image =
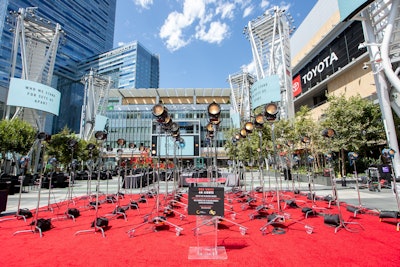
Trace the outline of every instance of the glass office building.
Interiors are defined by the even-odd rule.
[[[90,72],[91,69],[94,69],[98,75],[110,77],[113,83],[112,88],[119,89],[146,88],[159,88],[159,57],[149,51],[141,44],[137,41],[131,43],[101,54],[89,58],[81,62],[78,66],[78,68],[82,76]]]
[[[72,1],[56,0],[49,1],[43,0],[2,0],[0,3],[0,109],[2,115],[4,112],[4,104],[7,93],[10,76],[12,50],[14,35],[12,31],[14,24],[14,19],[11,13],[16,12],[21,8],[35,7],[35,14],[39,17],[61,25],[61,27],[66,33],[64,41],[58,52],[54,72],[54,78],[52,86],[58,89],[62,95],[61,101],[60,116],[55,118],[54,124],[54,130],[57,131],[66,126],[74,130],[79,130],[80,120],[80,110],[82,105],[83,95],[83,84],[80,83],[81,75],[77,70],[77,64],[89,57],[106,52],[113,48],[113,42],[116,4],[116,0],[76,0]],[[17,68],[17,76],[21,68]]]

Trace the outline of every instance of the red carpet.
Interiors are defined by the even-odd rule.
[[[74,223],[73,219],[52,220],[53,228],[43,233],[43,237],[39,238],[39,233],[24,233],[13,235],[16,231],[29,230],[32,219],[27,219],[27,224],[22,220],[9,220],[0,223],[0,236],[2,244],[0,251],[0,266],[158,266],[307,266],[400,266],[400,232],[396,232],[396,224],[394,220],[387,219],[381,223],[377,214],[367,212],[354,218],[352,213],[346,210],[344,203],[342,209],[344,220],[360,223],[364,230],[357,226],[349,226],[360,231],[350,232],[342,228],[335,234],[333,227],[325,225],[323,216],[313,216],[306,219],[300,208],[287,207],[284,212],[289,213],[291,218],[279,226],[285,230],[285,234],[274,234],[269,231],[264,235],[259,229],[267,223],[267,218],[250,218],[249,214],[256,213],[254,207],[248,208],[234,199],[232,203],[236,216],[235,222],[248,228],[246,235],[241,234],[238,226],[227,221],[220,222],[218,234],[218,246],[225,246],[228,260],[188,260],[189,247],[198,245],[192,229],[196,227],[196,216],[188,216],[181,220],[179,215],[168,217],[168,221],[184,229],[178,237],[175,233],[175,229],[167,224],[154,232],[154,224],[150,222],[136,229],[133,237],[129,237],[127,231],[143,223],[143,215],[150,213],[156,200],[152,197],[147,204],[139,203],[140,210],[130,209],[126,211],[127,221],[122,218],[109,218],[109,225],[103,238],[100,231],[74,235],[77,231],[90,229],[95,216],[95,210],[81,208],[88,203],[83,199],[75,203],[70,203],[69,207],[77,207],[81,214]],[[54,218],[62,215],[67,209],[66,203],[53,205],[54,212],[40,210],[38,218]],[[113,211],[116,204],[102,203],[98,212],[100,217]],[[314,227],[312,234],[307,234],[303,222]],[[176,212],[187,214],[183,205],[176,205]],[[337,206],[324,210],[325,213],[337,213]],[[124,205],[130,202],[129,196],[125,196],[119,204]],[[327,208],[327,202],[317,201],[318,206]],[[303,205],[304,196],[297,196],[299,205]],[[233,221],[229,212],[225,213],[226,218]],[[275,210],[269,209],[267,213],[271,214]],[[136,201],[139,196],[132,196]],[[154,214],[149,217],[153,218],[158,214]],[[312,206],[308,201],[307,206]]]

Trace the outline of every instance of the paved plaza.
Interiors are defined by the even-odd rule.
[[[77,180],[71,188],[65,188],[41,189],[39,194],[38,187],[25,186],[22,194],[16,193],[13,195],[8,195],[6,211],[0,213],[3,215],[14,214],[18,209],[19,198],[20,200],[20,208],[35,209],[37,206],[44,207],[63,201],[78,197],[82,197],[96,194],[97,180]],[[361,203],[366,208],[380,210],[398,210],[396,198],[391,189],[387,188],[383,188],[379,191],[372,191],[364,187],[359,190]],[[155,185],[151,184],[147,187],[128,189],[122,188],[122,178],[114,177],[112,179],[106,180],[100,180],[99,187],[100,194],[113,194],[117,193],[119,188],[121,193],[130,194],[135,194],[144,193],[151,189],[156,189]],[[338,183],[336,187],[340,201],[353,205],[359,206],[359,199],[355,184],[349,183],[345,187]],[[292,190],[294,186],[302,192],[305,193],[309,192],[308,183],[295,181],[295,185],[290,181],[279,181],[279,187],[284,191]],[[260,186],[260,182],[256,180],[257,175],[253,175],[253,182],[251,182],[251,175],[247,172],[244,183],[242,180],[242,189],[248,191]],[[332,195],[332,186],[315,184],[314,189],[314,193],[318,196],[323,196]],[[275,177],[267,175],[265,175],[264,187],[265,191],[276,191]],[[160,193],[172,192],[176,185],[171,181],[159,181]],[[181,187],[180,192],[187,192],[188,187]],[[225,187],[225,191],[231,190],[231,187]],[[38,205],[38,198],[40,198],[39,205]]]

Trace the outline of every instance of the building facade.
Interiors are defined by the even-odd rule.
[[[67,125],[70,128],[75,128],[79,130],[79,119],[74,119],[80,117],[80,108],[82,104],[83,92],[83,86],[80,82],[81,76],[77,71],[77,64],[81,62],[85,58],[108,51],[113,47],[116,0],[84,0],[68,1],[56,0],[52,1],[38,0],[3,0],[0,4],[0,109],[3,115],[10,77],[12,51],[14,35],[12,31],[14,24],[13,13],[17,12],[21,8],[28,8],[33,7],[35,13],[39,18],[47,20],[53,23],[58,23],[66,33],[64,43],[58,53],[55,65],[53,82],[52,87],[56,88],[61,92],[62,96],[61,100],[62,104],[59,117],[54,118],[54,123],[55,129],[60,129]],[[17,67],[16,77],[19,75],[21,68]]]
[[[159,57],[149,51],[141,44],[137,41],[131,43],[101,54],[88,58],[78,64],[78,69],[82,76],[90,72],[91,69],[95,69],[98,75],[110,77],[113,83],[113,88],[118,89],[147,88],[159,88]]]
[[[312,114],[315,120],[323,118],[324,111],[327,107],[327,95],[332,94],[337,95],[354,96],[358,94],[362,97],[376,101],[377,97],[373,74],[368,66],[369,58],[367,49],[359,46],[365,41],[362,24],[359,20],[352,20],[341,22],[339,9],[337,1],[319,0],[293,35],[291,39],[293,75],[293,89],[295,110],[298,111],[304,105],[312,109]]]
[[[117,140],[121,138],[125,140],[127,144],[123,148],[124,156],[129,158],[131,154],[138,153],[140,147],[149,148],[156,157],[160,156],[161,160],[175,156],[182,158],[186,166],[192,166],[197,162],[218,154],[218,159],[222,161],[228,159],[223,149],[226,139],[223,133],[233,127],[230,118],[230,88],[160,88],[158,89],[132,89],[120,90],[114,89],[110,91],[107,115],[109,122],[106,144],[112,150],[110,155],[114,155],[119,148]],[[157,125],[152,112],[153,107],[161,101],[167,109],[173,121],[179,123],[181,136],[185,141],[185,148],[175,150],[173,140]],[[212,143],[206,137],[207,131],[206,127],[209,122],[207,106],[214,101],[221,106],[221,122]],[[128,144],[136,144],[136,150],[130,149]]]
[[[304,105],[312,109],[312,116],[317,120],[322,118],[326,107],[327,94],[343,95],[347,97],[359,95],[364,98],[368,98],[375,101],[377,98],[373,75],[371,68],[366,67],[365,63],[369,61],[368,53],[366,48],[361,48],[360,44],[365,41],[361,22],[356,20],[341,22],[339,10],[337,1],[319,0],[291,38],[293,77],[293,89],[295,110],[298,111]]]

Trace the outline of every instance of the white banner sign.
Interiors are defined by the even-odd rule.
[[[32,81],[15,78],[11,78],[6,105],[15,106],[30,108],[39,110],[54,114],[54,115],[58,116],[59,114],[60,101],[61,93],[55,89],[51,87]]]

